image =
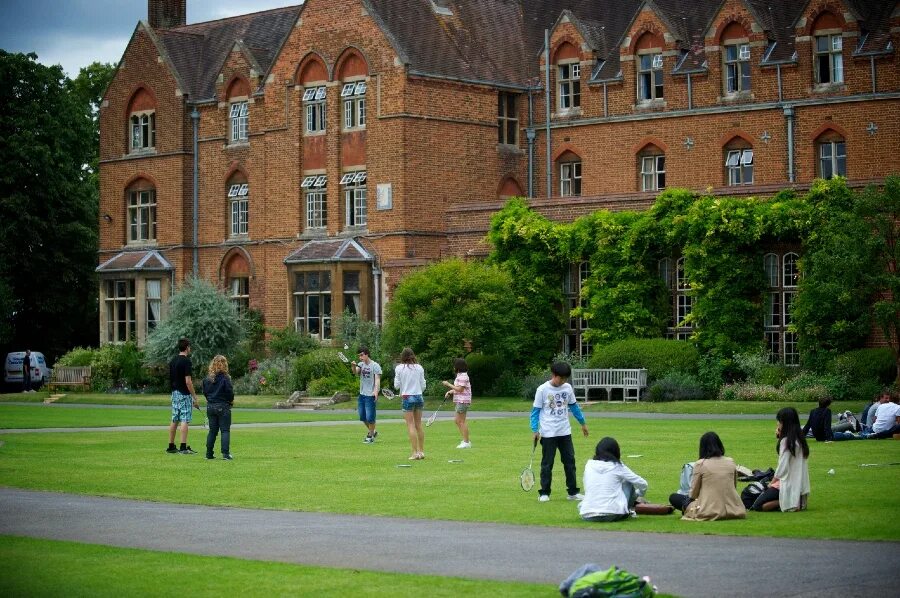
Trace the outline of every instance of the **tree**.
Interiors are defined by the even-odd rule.
[[[399,284],[388,307],[383,343],[388,352],[399,353],[403,347],[412,347],[421,361],[449,373],[452,358],[464,355],[469,344],[472,351],[509,358],[515,357],[519,349],[519,340],[524,333],[510,276],[498,268],[479,262],[464,262],[457,258],[432,265],[409,275]]]
[[[116,71],[116,64],[95,62],[79,70],[79,74],[72,82],[72,92],[81,104],[88,109],[92,121],[91,158],[86,166],[99,203],[99,170],[98,166],[99,154],[99,109],[104,94]]]
[[[97,300],[96,283],[97,211],[96,196],[85,168],[96,151],[93,142],[90,114],[59,66],[46,67],[38,63],[34,54],[0,52],[0,140],[0,157],[3,167],[0,177],[0,294],[0,346],[39,349],[52,359],[74,345],[95,343],[97,338]]]
[[[230,299],[208,282],[200,279],[189,279],[170,300],[168,317],[157,326],[148,337],[145,349],[145,360],[149,366],[162,366],[176,354],[177,343],[180,338],[188,338],[191,342],[193,362],[195,374],[203,372],[213,357],[218,354],[232,356],[243,338],[244,332],[239,315]]]

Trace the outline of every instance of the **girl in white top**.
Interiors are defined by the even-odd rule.
[[[408,460],[419,460],[425,458],[424,449],[424,430],[421,422],[424,405],[422,394],[426,386],[424,370],[417,362],[415,355],[411,348],[404,348],[401,354],[400,361],[395,368],[394,385],[402,397],[402,408],[407,426],[412,453]]]
[[[472,401],[472,397],[471,384],[467,372],[467,364],[465,360],[461,358],[456,358],[453,362],[456,375],[454,382],[452,384],[446,380],[441,383],[449,389],[445,394],[445,399],[453,395],[453,399],[455,406],[455,422],[462,436],[462,440],[456,448],[461,449],[471,448],[471,444],[469,438],[469,429],[466,421],[467,413]]]
[[[621,520],[629,517],[639,496],[643,496],[648,488],[647,482],[622,463],[620,449],[616,440],[610,437],[605,437],[597,444],[593,458],[586,463],[583,479],[584,489],[584,498],[579,505],[579,512],[584,520],[595,522],[608,522]]]
[[[782,409],[776,415],[777,425],[776,430],[778,462],[772,483],[759,495],[751,509],[764,511],[775,510],[777,500],[777,509],[781,511],[797,511],[806,509],[810,490],[808,467],[809,447],[800,427],[798,411],[790,406]]]

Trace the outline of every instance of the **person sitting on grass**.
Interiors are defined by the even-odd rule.
[[[829,398],[823,398],[818,401],[818,407],[810,411],[807,422],[802,429],[802,433],[805,437],[809,437],[810,433],[818,442],[829,441],[854,440],[858,437],[848,431],[835,431],[832,427],[832,413],[829,407],[833,401]]]
[[[882,393],[875,414],[871,434],[867,435],[868,439],[881,439],[892,438],[894,434],[900,434],[900,405],[897,404],[897,398],[890,389],[885,389]]]
[[[742,519],[746,517],[746,510],[736,490],[737,475],[736,466],[733,460],[725,455],[724,445],[716,432],[707,432],[700,438],[699,449],[699,460],[694,463],[689,495],[675,493],[670,496],[669,503],[684,513],[682,519],[687,520],[702,521],[732,519]]]
[[[776,429],[778,463],[772,483],[757,498],[750,509],[760,511],[770,511],[774,510],[789,511],[806,510],[810,488],[808,468],[809,447],[802,432],[797,411],[791,407],[784,407],[776,415],[777,424]]]
[[[615,438],[605,437],[596,445],[594,457],[586,463],[583,478],[585,491],[584,497],[579,506],[579,513],[584,521],[599,522],[613,522],[628,518],[633,512],[638,498],[646,493],[648,486],[646,481],[621,462],[620,448]]]

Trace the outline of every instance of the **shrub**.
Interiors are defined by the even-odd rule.
[[[762,367],[757,374],[753,382],[780,387],[797,373],[796,369],[782,364],[769,364]]]
[[[58,358],[55,363],[54,367],[60,366],[65,367],[90,367],[97,349],[84,347],[76,347]]]
[[[788,400],[786,394],[781,390],[772,386],[750,383],[735,383],[723,386],[720,390],[719,395],[719,400],[730,401],[750,401],[773,402],[784,402]]]
[[[318,341],[310,335],[296,331],[293,326],[289,325],[282,329],[269,329],[271,336],[268,345],[268,349],[272,356],[279,357],[296,357],[301,356],[321,347]]]
[[[465,357],[468,367],[468,371],[473,395],[480,396],[489,396],[499,378],[509,369],[509,365],[505,359],[499,356],[493,355],[486,355],[478,353],[472,353]]]
[[[332,396],[335,392],[342,391],[347,392],[354,399],[358,392],[358,383],[356,377],[349,372],[349,367],[345,371],[335,371],[325,377],[314,379],[310,381],[307,387],[307,391],[310,396]]]
[[[684,400],[695,400],[707,398],[705,390],[695,376],[680,372],[670,372],[669,374],[651,384],[648,390],[647,397],[650,402],[660,402]]]
[[[844,375],[853,383],[874,380],[883,385],[891,384],[894,380],[896,372],[896,364],[892,352],[889,348],[866,348],[847,352],[835,358],[831,369],[840,375]]]
[[[672,372],[682,372],[696,375],[699,354],[695,346],[689,342],[661,339],[632,339],[618,341],[596,348],[590,360],[592,368],[647,368],[649,380],[658,380]]]
[[[320,348],[294,359],[288,385],[290,391],[307,389],[312,380],[327,378],[333,374],[344,374],[351,380],[355,379],[348,365],[343,363],[337,356],[337,350],[329,348]]]
[[[289,394],[293,389],[290,388],[289,381],[293,365],[290,359],[286,357],[277,357],[265,360],[259,363],[258,368],[254,374],[259,376],[259,394],[268,395],[284,395]]]
[[[836,400],[847,400],[850,395],[850,385],[845,377],[837,375],[822,375],[811,372],[803,372],[786,382],[783,388],[786,394],[801,397],[816,396],[816,399],[798,398],[793,400],[816,400],[827,397]]]
[[[506,397],[519,397],[523,390],[523,381],[521,377],[513,371],[507,370],[500,375],[495,381],[487,396]]]
[[[550,379],[550,373],[548,369],[546,372],[538,374],[532,374],[525,377],[522,381],[521,397],[528,402],[533,402],[538,388],[542,384]]]

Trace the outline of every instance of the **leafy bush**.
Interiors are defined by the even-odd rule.
[[[719,392],[719,399],[726,401],[749,401],[772,402],[784,402],[789,400],[786,394],[780,389],[767,385],[748,383],[736,383],[723,386]]]
[[[696,374],[699,355],[695,346],[689,342],[661,339],[632,339],[617,341],[595,349],[590,361],[591,367],[598,368],[647,368],[649,380],[658,380],[673,372]]]
[[[466,360],[468,367],[468,372],[472,388],[473,395],[480,396],[489,396],[497,381],[504,372],[508,370],[510,366],[504,358],[494,355],[486,355],[479,353],[473,353],[466,356]]]
[[[866,348],[847,352],[835,358],[832,368],[835,372],[846,377],[853,383],[875,380],[882,385],[890,384],[894,381],[896,366],[892,351],[888,348]]]
[[[213,357],[218,354],[228,356],[234,353],[244,334],[239,315],[228,297],[206,281],[198,279],[189,279],[170,300],[169,315],[149,335],[145,349],[145,360],[148,365],[164,365],[177,353],[178,339],[185,337],[191,341],[194,375],[200,378]]]
[[[779,387],[784,385],[790,379],[797,374],[797,369],[783,364],[767,364],[760,369],[752,381],[761,384],[766,384]]]
[[[802,397],[793,400],[816,400],[827,397],[836,400],[847,400],[850,395],[850,385],[845,377],[838,375],[822,375],[811,372],[802,372],[784,384],[783,389],[788,395]],[[815,396],[815,399],[805,397]]]
[[[58,358],[55,363],[54,367],[60,366],[65,367],[90,367],[97,349],[84,347],[76,347]]]
[[[288,386],[291,391],[308,389],[310,382],[317,379],[329,378],[333,374],[342,375],[351,381],[355,379],[348,365],[343,363],[337,356],[337,350],[329,348],[319,348],[297,358],[293,362],[293,367],[289,379]]]
[[[528,402],[533,402],[538,388],[542,384],[550,379],[550,373],[548,369],[546,372],[538,374],[532,374],[525,377],[522,381],[522,386],[521,395],[522,399]]]
[[[523,381],[521,377],[513,371],[507,370],[500,375],[495,381],[493,386],[489,391],[488,396],[505,397],[519,397],[523,390]]]
[[[168,372],[163,368],[145,368],[143,364],[144,354],[132,341],[120,344],[107,344],[97,349],[79,347],[60,357],[56,362],[56,367],[91,367],[91,389],[97,391],[108,391],[116,389],[126,389],[130,391],[142,391],[147,390],[164,391],[168,390]]]
[[[296,331],[293,326],[289,325],[282,329],[270,329],[271,337],[268,344],[268,349],[272,356],[279,357],[296,357],[301,356],[321,347],[318,341],[310,335]]]
[[[346,371],[334,372],[325,377],[311,380],[307,387],[307,391],[310,396],[318,396],[331,397],[335,392],[342,391],[347,392],[354,399],[358,392],[358,384],[357,379],[353,375],[349,373],[349,367]]]
[[[706,392],[696,376],[680,372],[670,372],[669,374],[651,384],[648,390],[647,397],[650,402],[660,402],[684,400],[697,400],[707,398]]]

